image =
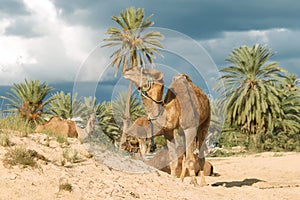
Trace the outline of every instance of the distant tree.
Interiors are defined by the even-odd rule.
[[[282,80],[282,82],[278,87],[279,92],[280,90],[280,105],[282,109],[283,113],[283,115],[279,118],[275,119],[275,125],[276,129],[273,132],[277,133],[282,132],[286,134],[293,134],[300,133],[300,90],[296,83],[297,77],[295,74],[289,74],[286,78]]]
[[[112,110],[114,117],[116,121],[122,128],[123,124],[122,116],[125,114],[126,104],[127,94],[123,93],[120,93],[116,100],[112,102]],[[130,102],[130,118],[134,121],[141,116],[145,116],[146,115],[146,111],[144,109],[142,104],[139,100],[135,95],[131,95]]]
[[[76,93],[72,95],[68,92],[67,94],[63,91],[55,93],[52,97],[54,99],[51,101],[47,107],[50,116],[58,116],[64,119],[71,119],[75,117],[79,117],[84,114],[85,110],[84,106],[81,102],[81,101],[77,99],[77,95]]]
[[[8,113],[19,114],[20,117],[26,120],[26,122],[31,123],[37,124],[43,121],[42,115],[44,114],[44,108],[54,99],[50,98],[46,99],[46,96],[51,92],[52,88],[48,86],[45,82],[41,84],[39,80],[31,80],[27,81],[25,78],[25,83],[14,84],[10,92],[7,93],[6,96],[1,96],[1,98],[9,102],[7,105],[8,109],[3,111]]]
[[[162,44],[157,40],[164,39],[161,33],[157,31],[150,31],[146,33],[144,32],[155,23],[151,21],[152,15],[144,19],[144,9],[140,8],[136,9],[133,7],[128,8],[121,12],[119,16],[113,16],[111,20],[115,21],[120,28],[114,27],[108,28],[107,33],[111,35],[103,40],[109,42],[103,46],[114,47],[118,47],[112,55],[111,54],[112,59],[111,66],[115,66],[116,70],[116,75],[119,70],[120,66],[123,71],[129,68],[138,67],[145,67],[147,63],[153,64],[153,60],[156,56],[154,55],[156,54],[160,55],[158,48],[162,48]],[[126,130],[130,123],[130,97],[132,93],[132,83],[130,82],[128,90],[126,103],[124,115],[122,116],[123,120],[123,130]]]
[[[276,119],[284,114],[280,106],[279,92],[276,88],[276,83],[285,76],[282,74],[286,71],[279,67],[277,62],[266,63],[273,54],[271,51],[264,46],[257,44],[252,47],[244,46],[234,49],[226,60],[233,64],[220,70],[224,74],[220,78],[224,83],[224,87],[221,96],[223,105],[225,106],[226,119],[229,125],[238,127],[248,134],[262,133],[262,134],[274,128],[274,119]]]

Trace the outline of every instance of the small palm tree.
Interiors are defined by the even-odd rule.
[[[98,121],[98,123],[101,129],[104,133],[104,134],[108,136],[113,143],[115,144],[119,141],[120,141],[121,134],[121,130],[119,126],[114,117],[112,106],[112,104],[111,102],[105,103],[107,102],[103,102],[103,103],[99,105],[99,108],[96,116]]]
[[[125,113],[126,104],[127,94],[123,93],[120,93],[118,97],[115,101],[112,102],[112,111],[115,119],[118,124],[122,127],[123,120],[122,120]],[[146,111],[144,109],[142,104],[135,95],[131,95],[130,102],[130,118],[134,121],[141,116],[142,116],[146,115]]]
[[[112,59],[111,66],[115,66],[116,70],[116,75],[121,67],[123,71],[129,68],[138,67],[145,67],[147,62],[153,65],[153,59],[156,58],[155,54],[161,55],[158,48],[162,48],[162,44],[158,41],[163,39],[163,35],[157,31],[151,31],[144,33],[146,29],[154,25],[154,21],[151,21],[152,15],[144,19],[144,9],[140,8],[136,9],[132,7],[121,12],[119,16],[113,16],[112,20],[116,22],[119,27],[114,27],[108,28],[106,33],[111,35],[103,41],[109,42],[103,46],[113,47],[117,47],[113,54],[111,55]],[[130,82],[128,90],[126,102],[125,113],[123,120],[123,130],[126,130],[130,123],[130,97],[132,93],[132,83]]]
[[[25,83],[14,84],[10,92],[7,93],[7,96],[1,96],[2,99],[6,100],[10,103],[6,105],[9,108],[3,112],[10,113],[18,113],[20,117],[26,120],[26,122],[33,122],[37,124],[43,121],[42,115],[44,114],[44,107],[50,103],[54,99],[50,98],[46,99],[46,97],[50,92],[53,89],[46,84],[47,83],[42,83],[38,80],[31,80],[27,81],[25,78]]]
[[[65,91],[55,93],[52,97],[54,99],[52,100],[47,108],[50,116],[58,116],[64,119],[71,119],[74,117],[79,117],[84,113],[85,109],[80,100],[77,100],[77,95],[76,93],[72,95],[69,93],[65,94]]]
[[[234,49],[234,51],[229,54],[229,59],[225,59],[233,65],[219,70],[225,74],[219,78],[224,81],[224,86],[221,98],[226,111],[226,120],[230,125],[239,127],[246,132],[253,134],[257,132],[263,133],[274,128],[274,120],[283,115],[280,105],[279,94],[275,84],[285,75],[282,74],[286,71],[279,67],[277,62],[265,63],[270,59],[273,54],[271,51],[264,46],[257,44],[252,47],[244,46]]]

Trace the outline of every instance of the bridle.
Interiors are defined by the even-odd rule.
[[[163,113],[164,109],[164,100],[156,100],[152,98],[152,97],[148,95],[148,91],[150,90],[154,83],[154,81],[152,77],[147,77],[147,85],[146,89],[143,89],[143,68],[141,68],[140,87],[139,85],[138,90],[141,96],[146,98],[152,101],[157,104],[161,104],[162,105],[160,109],[158,114],[156,116],[152,117],[148,116],[148,120],[150,124],[151,130],[151,146],[150,151],[152,151],[153,152],[156,148],[156,146],[154,142],[154,126],[152,121],[157,120],[159,116]]]
[[[150,90],[154,83],[154,81],[152,77],[147,77],[147,85],[146,89],[143,89],[142,81],[143,77],[143,68],[141,68],[140,87],[139,85],[138,90],[140,94],[140,95],[156,103],[156,104],[160,104],[164,105],[164,100],[156,100],[152,98],[152,97],[148,95],[148,91]]]

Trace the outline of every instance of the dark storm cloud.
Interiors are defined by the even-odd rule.
[[[3,15],[8,15],[12,16],[19,15],[25,15],[29,14],[27,10],[26,11],[26,6],[24,5],[22,1],[18,0],[0,0],[0,18],[2,14]]]
[[[238,0],[230,0],[226,1],[222,0],[213,1],[205,0],[189,0],[185,1],[181,0],[157,0],[147,1],[143,0],[125,1],[116,0],[104,1],[93,0],[88,1],[78,0],[56,0],[55,5],[63,10],[63,16],[71,23],[78,23],[87,25],[95,28],[112,26],[111,15],[118,15],[120,11],[130,6],[141,7],[145,8],[146,15],[154,14],[153,20],[156,22],[156,26],[173,29],[198,39],[211,38],[218,36],[224,31],[234,31],[261,30],[275,28],[283,28],[300,29],[300,24],[299,20],[300,16],[300,1],[294,0],[288,0],[284,1],[276,0],[254,0],[250,1]],[[84,15],[78,17],[77,11],[81,9],[89,11]]]

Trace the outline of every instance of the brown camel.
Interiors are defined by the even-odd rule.
[[[137,137],[148,138],[149,131],[150,129],[151,136],[163,134],[167,141],[169,153],[171,174],[176,176],[176,170],[178,163],[178,156],[176,150],[175,134],[177,132],[182,135],[185,142],[185,153],[182,165],[182,172],[180,178],[183,180],[187,169],[188,170],[194,184],[198,184],[195,177],[195,169],[194,146],[193,144],[195,141],[199,149],[201,185],[206,185],[203,171],[205,160],[202,145],[203,144],[208,131],[210,120],[210,110],[209,99],[201,89],[192,83],[191,79],[186,74],[179,74],[174,77],[165,97],[163,101],[163,88],[164,90],[163,74],[155,69],[132,68],[127,70],[123,74],[124,78],[132,81],[141,93],[143,104],[148,114],[148,118],[151,122],[149,126],[145,127],[140,127],[140,133],[145,135],[144,136],[140,135]],[[130,135],[130,131],[125,131]]]

